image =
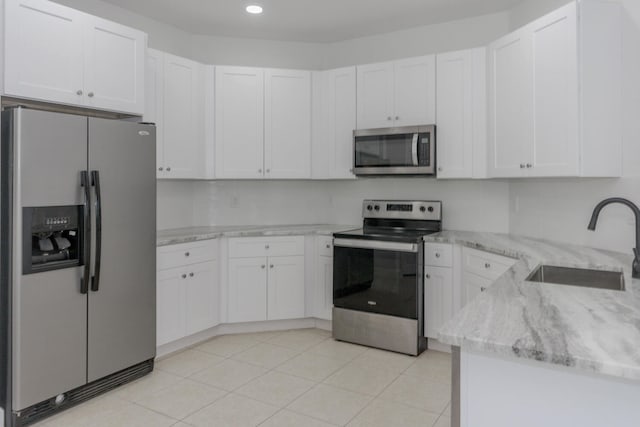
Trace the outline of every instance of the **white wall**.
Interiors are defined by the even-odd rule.
[[[630,249],[635,245],[635,231],[633,215],[628,208],[620,206],[611,206],[602,211],[596,232],[591,232],[586,229],[593,207],[602,199],[615,196],[625,197],[640,205],[640,0],[622,0],[625,10],[623,28],[623,101],[624,177],[620,179],[584,179],[510,180],[510,232],[578,243],[630,253]],[[540,0],[529,0],[514,11],[512,26],[516,27],[547,12],[551,1],[540,2],[539,14],[535,12]],[[566,2],[555,0],[556,6]]]

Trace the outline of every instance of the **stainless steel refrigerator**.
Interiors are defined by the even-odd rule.
[[[1,385],[0,398],[7,426],[27,424],[150,372],[155,354],[156,190],[155,163],[155,127],[151,125],[19,108],[2,111],[2,142],[0,154],[0,185],[2,189],[0,203],[0,326]]]

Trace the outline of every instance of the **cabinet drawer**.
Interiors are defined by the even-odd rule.
[[[515,259],[501,256],[465,247],[463,250],[463,269],[468,272],[493,280],[497,279],[501,275],[518,261]]]
[[[304,255],[304,236],[288,236],[284,237],[270,237],[248,238],[233,238],[229,239],[229,258],[235,258],[255,257],[264,256],[285,256]]]
[[[214,239],[195,242],[165,246],[157,249],[157,269],[162,270],[213,260],[217,258],[218,240]]]
[[[316,241],[317,247],[318,255],[323,256],[333,257],[333,237],[329,236],[318,236]]]
[[[453,262],[453,250],[451,244],[425,243],[425,265],[434,266],[451,267]]]

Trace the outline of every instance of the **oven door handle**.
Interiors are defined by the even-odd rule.
[[[364,249],[385,250],[392,251],[416,253],[419,251],[418,244],[412,243],[392,242],[368,240],[334,238],[334,247],[340,247]]]
[[[413,134],[412,145],[412,161],[414,166],[419,166],[418,149],[418,142],[419,136],[418,132]]]

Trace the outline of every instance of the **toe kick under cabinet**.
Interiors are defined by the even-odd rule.
[[[219,323],[219,307],[218,240],[202,240],[204,241],[159,247],[157,253],[157,347],[215,326]]]
[[[227,323],[251,322],[270,320],[297,319],[305,317],[305,267],[304,236],[284,236],[280,237],[241,237],[228,239]]]

